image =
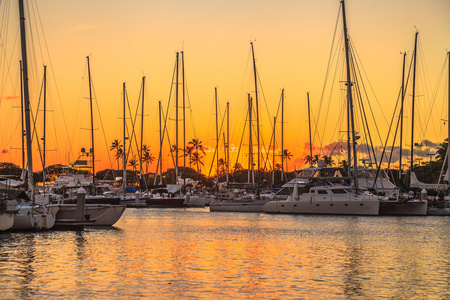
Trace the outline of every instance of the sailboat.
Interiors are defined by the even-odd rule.
[[[20,33],[21,35],[21,47],[23,67],[21,76],[23,80],[23,91],[25,115],[27,150],[28,180],[29,191],[31,196],[30,201],[22,201],[17,205],[18,211],[14,216],[14,223],[11,229],[14,230],[47,230],[53,227],[56,219],[55,215],[59,209],[57,206],[47,205],[36,205],[35,200],[35,189],[33,177],[32,148],[32,134],[31,130],[30,103],[28,80],[27,47],[26,42],[24,4],[24,0],[19,0]]]
[[[352,85],[349,57],[349,45],[344,0],[341,0],[343,19],[347,79],[346,82],[347,93],[348,129],[348,145],[353,144],[352,148],[348,147],[349,174],[353,173],[353,177],[346,179],[351,181],[351,186],[341,184],[332,182],[328,179],[318,177],[314,177],[298,192],[298,182],[294,183],[293,193],[286,200],[276,201],[270,201],[263,206],[263,211],[269,213],[313,214],[346,215],[378,215],[380,203],[378,197],[367,191],[362,189],[358,186],[357,165],[357,155],[355,143],[355,132],[353,108]],[[351,152],[353,152],[353,172],[350,171]]]
[[[444,216],[450,216],[450,208],[443,206],[445,207],[427,207],[427,215]],[[450,52],[447,52],[448,66],[448,118],[450,118]],[[444,179],[450,182],[450,178],[449,174],[450,170],[450,148],[447,144],[447,151],[446,155],[448,164],[446,173]],[[427,184],[422,183],[417,180],[413,172],[411,175],[411,186],[413,183],[413,179],[415,179],[415,184],[427,189]],[[437,190],[447,190],[449,186],[448,184],[438,184]],[[448,132],[447,141],[450,141],[450,121],[447,121],[448,125]]]
[[[401,189],[395,186],[395,190],[388,193],[380,199],[380,215],[411,215],[422,216],[426,215],[427,209],[427,199],[419,199],[412,197],[402,197]],[[418,30],[415,34],[415,43],[413,55],[413,72],[412,95],[412,118],[411,122],[412,126],[411,133],[411,163],[410,167],[411,183],[411,187],[418,187],[415,183],[417,179],[413,171],[413,163],[414,127],[414,104],[415,96],[416,76],[417,46]],[[403,113],[403,106],[405,94],[404,82],[405,66],[405,54],[403,54],[402,90],[401,91],[402,102],[400,113],[400,120],[401,124],[400,135],[400,147],[402,143]],[[400,158],[399,180],[401,180],[401,155]],[[378,175],[374,178],[382,177]],[[400,149],[400,156],[402,151],[401,149]]]
[[[243,192],[231,185],[227,183],[227,188],[235,188],[233,191],[229,191],[222,193],[217,192],[215,199],[210,204],[210,211],[233,212],[261,212],[264,205],[270,200],[265,198],[261,198],[259,193],[260,177],[260,144],[258,98],[258,93],[257,74],[253,43],[251,42],[252,55],[253,61],[253,67],[255,90],[257,120],[257,146],[258,150],[257,169],[257,189],[256,196],[252,193]],[[253,156],[252,133],[253,128],[252,123],[252,99],[248,93],[248,99],[249,107],[248,111],[249,121],[249,171],[248,180],[250,184],[250,176],[253,186],[255,182],[255,179],[253,169]],[[218,143],[219,139],[218,134],[218,119],[216,118],[216,140],[217,138],[216,150],[218,155]],[[216,117],[217,113],[217,89],[216,91]],[[218,162],[217,164],[217,172],[218,174]],[[217,183],[219,177],[217,174]]]
[[[167,187],[169,189],[174,189],[178,190],[178,195],[184,198],[182,205],[188,207],[205,207],[205,198],[201,196],[192,194],[188,191],[188,187],[193,187],[194,189],[198,182],[186,177],[186,155],[183,155],[183,167],[182,176],[176,176],[176,181],[175,185],[168,184]],[[182,149],[186,149],[186,97],[185,72],[184,55],[184,51],[181,51],[181,61],[182,95],[182,104],[183,138],[183,144]],[[177,128],[176,147],[178,151],[178,104],[176,116],[177,120]],[[178,158],[176,158],[177,165],[178,167]],[[176,92],[178,93],[178,89]]]
[[[90,102],[91,122],[91,137],[92,149],[88,155],[91,157],[92,171],[92,178],[79,174],[68,174],[60,176],[56,181],[58,184],[53,188],[59,188],[62,186],[72,191],[76,188],[83,188],[83,186],[92,188],[92,194],[85,197],[84,219],[89,221],[89,226],[111,226],[117,222],[121,217],[127,206],[117,204],[121,200],[117,197],[104,196],[95,194],[96,188],[95,177],[94,179],[95,172],[94,137],[92,98],[89,56],[87,56],[88,71],[89,79]],[[58,198],[58,205],[60,209],[56,216],[56,225],[67,226],[67,220],[76,221],[77,224],[81,220],[77,220],[77,197],[68,199]]]

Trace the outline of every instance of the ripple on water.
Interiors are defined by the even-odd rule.
[[[88,228],[82,232],[0,233],[0,280],[3,298],[156,298],[161,299],[186,298],[209,299],[213,297],[222,299],[245,298],[255,299],[382,298],[408,299],[413,298],[444,298],[449,295],[450,253],[448,227],[450,222],[448,218],[310,216],[231,213],[211,213],[206,209],[127,209],[122,218],[113,228]]]

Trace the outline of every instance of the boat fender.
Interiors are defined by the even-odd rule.
[[[427,200],[427,191],[426,189],[422,189],[421,194],[421,200],[423,201]]]

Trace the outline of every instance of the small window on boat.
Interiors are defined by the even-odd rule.
[[[330,206],[334,206],[334,204],[330,204]]]
[[[318,194],[328,194],[326,190],[317,190]]]
[[[360,206],[363,206],[365,204],[361,203],[360,202]]]
[[[333,194],[344,194],[347,192],[343,189],[333,189],[331,190]]]
[[[348,206],[348,203],[345,203],[344,206]]]
[[[316,204],[316,206],[319,206],[319,204]]]

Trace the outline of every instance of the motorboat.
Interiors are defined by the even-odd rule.
[[[374,195],[366,190],[360,189],[356,190],[354,187],[330,183],[323,183],[316,185],[308,185],[304,187],[298,193],[298,184],[295,182],[293,194],[289,196],[287,200],[276,200],[270,201],[263,206],[262,211],[269,213],[308,214],[339,215],[379,215],[380,200]]]
[[[210,211],[231,212],[262,212],[263,206],[270,200],[256,197],[253,193],[242,192],[241,190],[235,189],[234,191],[230,191],[220,192],[216,194],[216,198],[210,202]]]

